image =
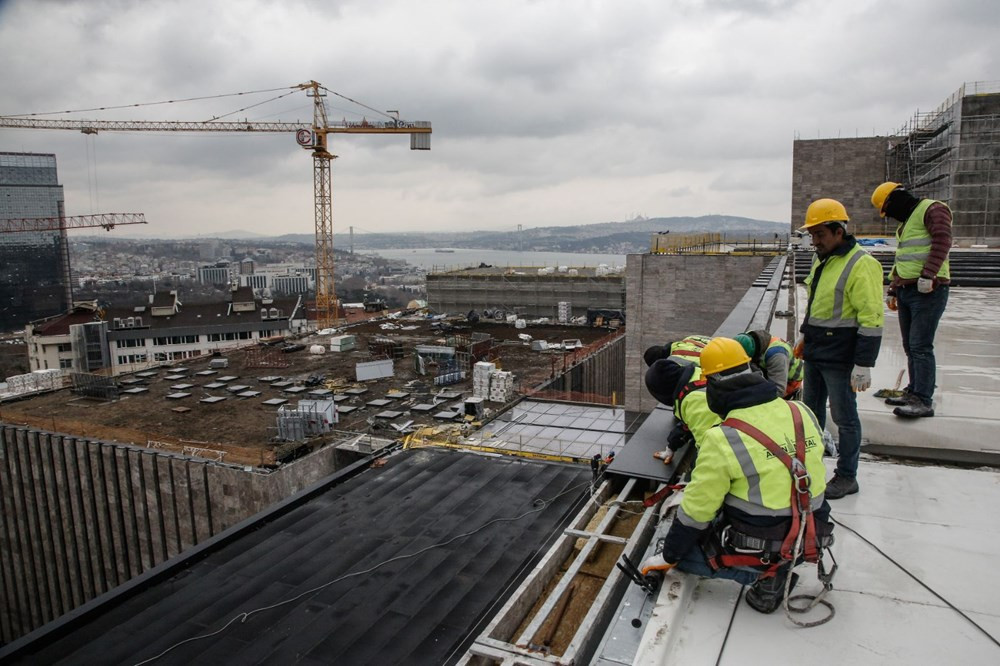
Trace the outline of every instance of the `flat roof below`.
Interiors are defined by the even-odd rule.
[[[443,664],[476,636],[478,622],[516,586],[511,584],[529,570],[561,523],[576,513],[589,485],[589,469],[441,450],[422,449],[392,455],[383,468],[370,469],[275,516],[258,519],[259,529],[247,531],[189,566],[179,557],[173,577],[141,587],[133,596],[119,600],[113,592],[98,600],[98,609],[61,637],[35,634],[27,649],[17,655],[25,663],[137,663],[175,646],[155,664]],[[214,637],[191,640],[218,631]]]

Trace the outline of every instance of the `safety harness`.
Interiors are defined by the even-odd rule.
[[[810,476],[805,465],[805,438],[801,412],[794,406],[786,402],[791,412],[795,431],[795,458],[793,458],[771,438],[754,426],[744,421],[733,418],[726,419],[722,424],[744,433],[762,445],[784,464],[792,478],[792,483],[790,503],[791,509],[791,522],[789,531],[781,545],[779,562],[771,564],[765,572],[765,577],[772,576],[783,562],[794,560],[793,550],[801,522],[805,522],[804,546],[802,556],[806,562],[817,562],[819,558],[819,550],[814,516],[811,509]],[[720,555],[723,566],[754,566],[746,559],[755,559],[758,566],[761,562],[760,558],[748,558],[744,555],[727,555]],[[741,561],[736,562],[730,561],[733,557]]]
[[[760,576],[764,578],[775,576],[781,566],[789,563],[793,566],[801,561],[816,563],[818,567],[818,576],[825,588],[817,596],[799,595],[791,599],[805,598],[811,602],[805,607],[790,606],[788,595],[790,589],[791,575],[787,579],[784,603],[786,612],[794,623],[803,627],[815,626],[831,619],[834,611],[832,605],[822,599],[832,587],[832,580],[837,568],[836,561],[828,573],[824,566],[822,549],[832,543],[832,538],[818,536],[811,504],[812,497],[810,491],[811,479],[805,464],[805,437],[801,411],[792,403],[787,403],[791,413],[795,432],[795,457],[793,458],[771,438],[754,426],[740,419],[728,418],[722,424],[745,434],[763,446],[785,465],[792,478],[790,503],[791,511],[791,523],[787,534],[781,542],[778,561],[770,562],[771,553],[764,547],[762,552],[754,555],[738,552],[740,545],[748,546],[765,545],[763,538],[750,543],[751,537],[744,536],[746,540],[743,544],[736,544],[737,553],[729,554],[724,550],[708,561],[713,568],[741,566],[766,567]],[[801,622],[791,617],[792,612],[803,613],[821,603],[830,610],[830,614],[825,618],[815,622]]]

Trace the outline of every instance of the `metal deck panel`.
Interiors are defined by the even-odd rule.
[[[216,630],[240,613],[284,600],[341,576],[449,539],[492,521],[531,512],[535,498],[556,499],[547,508],[512,522],[497,522],[479,532],[413,558],[392,562],[371,573],[353,577],[235,624],[218,636],[181,645],[155,663],[160,664],[220,663],[440,663],[464,641],[473,621],[501,597],[514,576],[540,551],[561,520],[573,513],[588,484],[589,469],[479,456],[451,451],[421,450],[397,454],[381,469],[371,469],[269,520],[263,520],[259,529],[240,537],[161,583],[142,588],[134,597],[108,605],[100,614],[58,640],[38,641],[37,651],[22,658],[24,663],[133,663],[154,655],[176,642]]]

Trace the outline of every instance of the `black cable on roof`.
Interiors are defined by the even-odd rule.
[[[1000,641],[960,609],[950,602],[902,565],[882,550],[876,545],[853,528],[836,519],[831,515],[831,520],[838,525],[848,530],[870,546],[877,552],[897,567],[929,592],[975,627],[987,637],[991,642],[1000,647]]]

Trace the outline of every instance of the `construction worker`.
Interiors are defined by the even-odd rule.
[[[759,369],[768,380],[775,384],[781,395],[787,399],[791,398],[801,386],[804,370],[801,360],[794,355],[791,344],[763,330],[755,330],[740,334],[735,337],[750,358],[752,367]]]
[[[689,335],[679,340],[670,342],[663,345],[655,345],[647,348],[643,355],[646,366],[652,366],[655,361],[666,358],[672,358],[678,362],[692,364],[699,367],[699,359],[701,351],[712,338],[700,335]]]
[[[706,432],[701,441],[698,458],[674,520],[662,544],[639,567],[643,576],[673,568],[701,576],[731,579],[750,586],[746,602],[759,612],[772,613],[784,599],[785,581],[799,560],[816,561],[817,551],[830,542],[829,506],[824,499],[825,479],[821,430],[813,415],[801,402],[781,400],[775,385],[750,369],[750,360],[739,343],[731,338],[715,338],[705,347],[701,359],[709,406],[726,419]],[[805,547],[802,553],[794,552],[794,541],[801,536]],[[798,576],[793,575],[790,586],[794,586]]]
[[[654,452],[654,456],[666,465],[673,460],[674,453],[687,443],[692,441],[697,448],[706,430],[721,422],[721,418],[708,407],[705,389],[706,380],[700,376],[700,366],[687,362],[679,362],[675,357],[658,359],[646,370],[645,381],[648,391],[662,404],[672,406],[675,419],[674,426],[668,435],[665,450]]]
[[[704,386],[703,382],[698,384],[701,378],[700,365],[700,352],[711,339],[707,336],[693,334],[676,341],[650,347],[644,352],[644,360],[648,368],[645,377],[647,389],[661,404],[674,406],[675,426],[668,435],[665,450],[654,452],[654,457],[667,464],[673,460],[674,452],[690,441],[697,441],[694,431],[700,431],[718,422],[704,406],[703,393],[693,397],[687,404],[689,423],[683,420],[680,396],[683,388],[685,394]],[[682,380],[680,375],[682,368],[687,370]]]
[[[848,214],[842,203],[832,199],[819,199],[809,204],[802,229],[808,231],[816,254],[807,280],[808,300],[804,319],[800,328],[804,361],[803,400],[816,416],[822,430],[826,423],[826,405],[829,398],[832,417],[838,428],[839,452],[835,476],[827,485],[826,499],[833,500],[858,492],[857,472],[861,438],[861,425],[857,409],[856,392],[867,390],[871,384],[871,368],[875,365],[881,344],[884,315],[882,297],[883,274],[880,263],[865,252],[847,230]]]
[[[903,348],[907,358],[908,382],[902,396],[886,398],[886,404],[895,406],[894,415],[909,418],[934,416],[933,399],[936,377],[936,362],[934,352],[934,340],[938,324],[948,302],[950,279],[950,271],[948,257],[952,243],[952,216],[949,207],[942,202],[914,197],[899,183],[887,182],[877,186],[870,200],[882,217],[892,218],[899,223],[896,231],[897,245],[894,264],[891,270],[887,301],[889,308],[898,312]]]

